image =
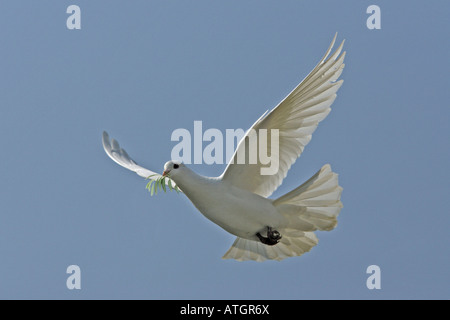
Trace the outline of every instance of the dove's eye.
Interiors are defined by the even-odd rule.
[[[179,167],[179,165],[178,164],[174,164],[173,168],[176,169],[180,168]]]

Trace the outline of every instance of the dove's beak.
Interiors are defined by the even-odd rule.
[[[170,171],[171,170],[166,171],[168,170],[164,170],[162,174],[163,177],[167,176]]]

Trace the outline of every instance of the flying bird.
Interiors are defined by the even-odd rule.
[[[170,177],[193,204],[205,217],[237,237],[233,244],[223,257],[225,259],[264,261],[265,260],[281,260],[288,257],[299,256],[308,251],[319,242],[314,230],[329,231],[336,227],[338,214],[343,206],[340,199],[343,188],[338,185],[338,175],[333,172],[329,164],[324,165],[315,175],[298,187],[277,199],[268,198],[282,182],[291,166],[301,154],[318,125],[331,112],[330,108],[343,81],[338,79],[344,68],[345,51],[342,52],[344,42],[330,55],[336,39],[336,33],[326,53],[317,65],[297,87],[272,110],[263,114],[246,133],[239,143],[231,160],[222,174],[217,177],[207,177],[197,174],[182,163],[174,160],[165,163],[162,175],[139,166],[114,139],[110,139],[107,133],[103,132],[103,147],[110,158],[120,165],[145,178],[156,179],[166,176]],[[278,165],[277,173],[266,175],[261,174],[261,168],[267,165],[257,159],[256,163],[239,163],[238,154],[245,154],[247,159],[250,153],[249,134],[260,129],[278,129],[279,154],[275,159]]]

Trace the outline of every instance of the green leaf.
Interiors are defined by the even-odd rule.
[[[162,181],[162,188],[164,191],[165,193],[166,191],[166,187],[165,178],[163,178]]]
[[[149,188],[151,188],[150,193],[151,191],[151,196],[153,196],[155,187],[155,185],[156,184],[152,183],[151,187]],[[155,181],[151,181],[153,182]]]
[[[160,182],[156,181],[155,186],[155,196],[157,194],[159,187],[159,183]]]

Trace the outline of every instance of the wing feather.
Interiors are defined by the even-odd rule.
[[[336,34],[326,53],[317,65],[297,87],[271,111],[264,114],[256,121],[239,143],[231,160],[220,178],[240,188],[245,189],[265,197],[270,196],[282,182],[291,166],[301,154],[311,139],[313,133],[319,124],[331,111],[330,107],[336,98],[336,94],[344,80],[338,80],[344,67],[345,52],[342,52],[344,40],[335,52],[330,55],[336,39]],[[251,131],[258,133],[260,129],[266,129],[268,137],[272,129],[279,129],[278,154],[271,155],[271,159],[278,168],[274,175],[261,175],[261,169],[270,166],[260,162],[257,156],[257,164],[239,164],[238,154],[244,154],[246,161],[249,157],[250,150],[257,150],[249,147],[249,135]],[[267,150],[271,150],[272,142],[268,139]]]
[[[103,132],[102,141],[104,149],[108,156],[114,161],[118,164],[127,169],[135,172],[140,176],[145,178],[149,178],[155,180],[163,176],[140,166],[131,158],[125,150],[121,148],[118,142],[114,139],[110,140],[109,136],[107,132]]]

